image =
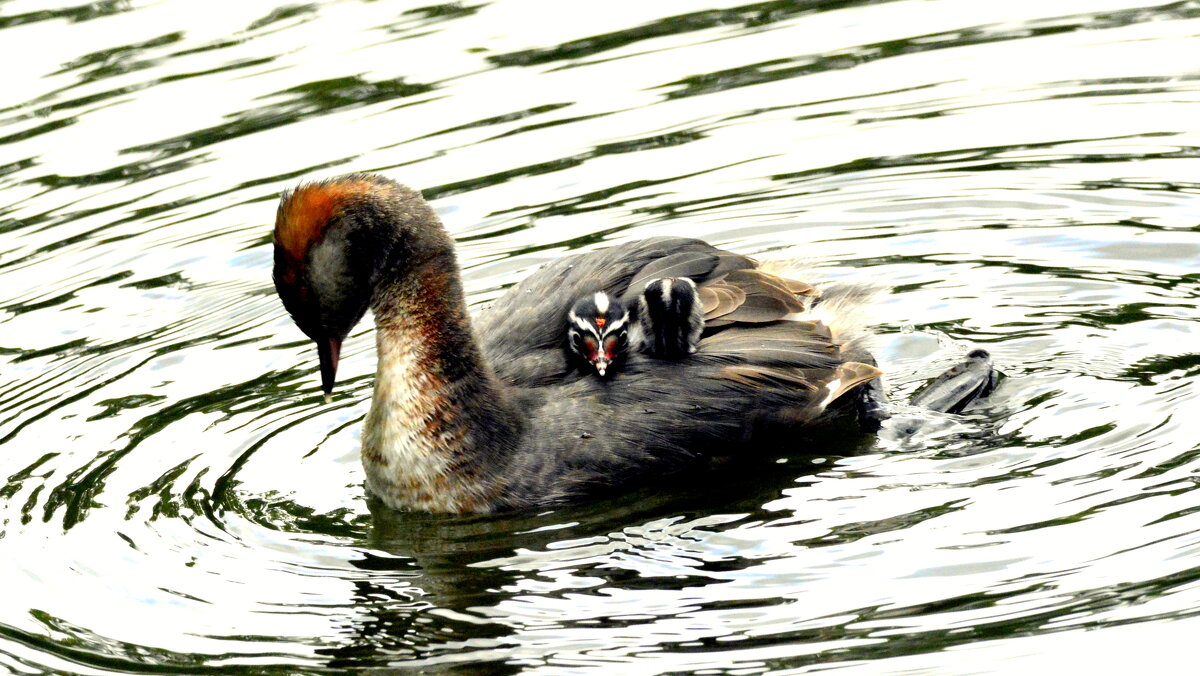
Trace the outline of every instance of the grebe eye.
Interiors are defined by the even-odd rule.
[[[618,355],[620,342],[616,336],[606,338],[604,345],[605,347],[605,357],[610,360],[616,359]]]

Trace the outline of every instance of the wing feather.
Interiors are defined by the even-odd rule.
[[[694,279],[704,279],[717,267],[720,259],[710,251],[689,251],[666,256],[648,264],[629,282],[626,297],[637,297],[648,282],[667,277],[686,277]]]

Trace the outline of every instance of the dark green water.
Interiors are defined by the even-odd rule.
[[[8,0],[0,3],[0,672],[23,673],[342,673],[368,668],[470,673],[793,673],[904,674],[1169,673],[1190,659],[1200,605],[1200,347],[1200,227],[1200,3],[1097,0],[986,2],[971,0],[572,3],[505,0],[432,6],[384,0],[306,3],[110,0],[84,5]],[[900,399],[972,346],[986,346],[1008,377],[990,403],[915,440],[898,434],[822,448],[779,449],[778,464],[544,513],[463,518],[383,513],[365,500],[357,445],[375,361],[369,329],[347,342],[341,397],[322,403],[314,351],[285,316],[271,287],[269,231],[278,193],[301,179],[377,170],[425,190],[458,240],[468,288],[478,304],[564,252],[663,233],[698,236],[755,256],[807,258],[816,280],[871,279],[895,289],[874,315],[889,390]]]

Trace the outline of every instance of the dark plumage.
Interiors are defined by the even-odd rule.
[[[821,321],[804,314],[817,291],[806,284],[761,272],[753,260],[692,239],[658,237],[559,259],[529,276],[472,319],[468,317],[451,240],[419,193],[378,176],[358,175],[303,187],[283,197],[276,225],[276,284],[285,306],[305,333],[321,345],[339,345],[368,303],[376,319],[379,362],[372,405],[363,430],[363,457],[369,488],[391,507],[463,512],[539,506],[704,464],[713,456],[749,455],[767,444],[788,443],[794,430],[820,421],[829,405],[859,385],[878,378],[853,319],[857,290],[829,291],[820,299]],[[563,349],[569,338],[564,318],[580,298],[600,292],[629,308],[650,282],[667,277],[695,279],[696,296],[709,327],[724,327],[699,341],[695,353],[682,360],[662,360],[632,351],[614,377],[603,379],[564,366]],[[320,351],[325,389],[330,390],[337,354]]]

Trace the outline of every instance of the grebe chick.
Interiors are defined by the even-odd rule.
[[[617,366],[626,354],[629,346],[629,331],[631,327],[629,313],[621,302],[601,291],[581,297],[568,312],[567,342],[569,354],[573,355],[577,361],[590,367],[601,377],[605,377],[609,368]]]
[[[705,325],[704,310],[699,298],[696,284],[689,277],[665,277],[648,282],[638,300],[639,350],[666,359],[678,359],[695,352]]]

